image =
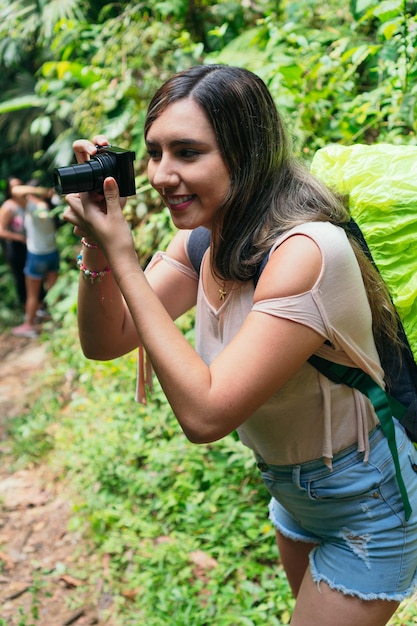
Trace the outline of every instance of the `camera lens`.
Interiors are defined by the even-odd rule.
[[[80,164],[54,169],[54,187],[59,195],[81,192],[94,192],[103,193],[103,185],[105,177],[114,175],[114,157],[110,154],[102,154],[93,156],[90,160]]]
[[[131,151],[109,145],[104,147],[97,146],[97,152],[90,160],[80,164],[57,168],[53,172],[55,189],[59,195],[81,192],[92,192],[103,193],[103,184],[106,177],[114,177],[118,184],[120,196],[125,197],[136,194],[134,165],[135,153]]]

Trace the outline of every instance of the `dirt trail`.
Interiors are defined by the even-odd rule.
[[[59,479],[46,464],[13,472],[6,440],[6,422],[29,410],[31,396],[37,392],[37,378],[33,375],[43,367],[47,356],[45,347],[39,340],[18,338],[6,333],[0,336],[0,452],[2,460],[0,467],[0,626],[83,626],[97,624],[112,626],[111,615],[112,597],[102,591],[104,580],[103,569],[87,546],[80,546],[80,537],[67,529],[71,513],[71,504]],[[95,571],[94,581],[78,578],[70,573],[84,564],[86,571]]]

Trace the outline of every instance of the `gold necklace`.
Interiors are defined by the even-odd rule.
[[[222,284],[218,289],[219,295],[219,299],[220,301],[224,301],[227,294],[227,292],[225,289],[225,282],[223,279]]]

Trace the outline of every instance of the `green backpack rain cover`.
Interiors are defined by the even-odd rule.
[[[348,147],[332,144],[318,151],[312,160],[311,171],[329,187],[339,193],[348,197],[348,205],[353,218],[359,226],[365,238],[375,263],[387,286],[402,323],[415,360],[417,362],[417,146],[397,146],[388,144],[356,145]]]

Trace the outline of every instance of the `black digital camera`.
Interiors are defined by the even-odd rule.
[[[105,178],[109,176],[114,177],[118,184],[120,197],[126,197],[136,194],[135,177],[133,164],[135,157],[135,153],[115,146],[108,145],[103,147],[97,146],[97,153],[89,160],[79,164],[56,168],[53,173],[55,190],[60,195],[82,192],[92,192],[103,193],[103,185]]]

